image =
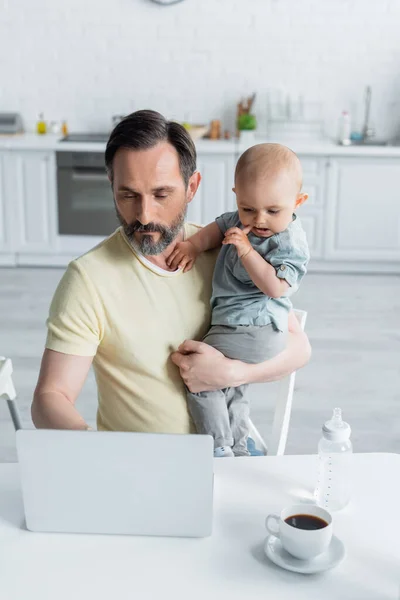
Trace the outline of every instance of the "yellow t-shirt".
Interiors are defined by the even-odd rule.
[[[194,430],[187,409],[184,386],[177,367],[171,362],[170,355],[185,339],[200,340],[210,326],[210,304],[212,277],[217,251],[202,253],[188,273],[164,271],[133,250],[121,229],[117,229],[111,236],[86,254],[70,263],[56,290],[50,309],[46,347],[62,353],[83,356],[94,356],[93,364],[98,388],[98,402],[97,425],[99,430],[182,433]],[[185,238],[193,235],[200,227],[190,224],[185,224]]]

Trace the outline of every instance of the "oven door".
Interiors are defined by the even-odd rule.
[[[116,215],[110,183],[106,174],[104,163],[104,154],[95,152],[57,152],[58,219],[58,231],[60,235],[106,236],[112,233],[119,225]]]

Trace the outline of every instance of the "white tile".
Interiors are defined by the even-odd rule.
[[[355,127],[359,127],[363,118],[363,91],[367,82],[373,88],[372,123],[380,135],[394,131],[399,112],[391,103],[398,101],[400,86],[398,71],[398,29],[400,6],[398,0],[368,2],[364,0],[299,0],[290,3],[276,0],[219,0],[215,2],[188,1],[167,9],[146,1],[119,2],[115,10],[110,10],[110,0],[83,1],[79,0],[22,0],[3,2],[0,24],[0,55],[8,57],[2,64],[2,79],[13,84],[3,86],[1,92],[2,106],[21,110],[28,128],[33,128],[38,112],[43,111],[48,120],[67,118],[72,130],[105,130],[111,126],[111,115],[128,113],[140,107],[160,110],[172,118],[208,123],[212,118],[224,118],[224,125],[234,129],[235,103],[245,94],[258,93],[255,109],[260,127],[265,127],[267,92],[289,94],[295,102],[301,94],[309,102],[321,101],[329,133],[336,134],[338,117],[343,109],[351,109]],[[312,111],[307,117],[316,118]]]

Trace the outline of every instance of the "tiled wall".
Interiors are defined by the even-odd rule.
[[[17,110],[22,112],[28,126],[32,127],[38,112],[43,111],[48,119],[67,118],[72,129],[108,129],[112,115],[151,106],[174,118],[202,121],[222,117],[226,126],[232,126],[236,100],[243,94],[258,91],[257,113],[262,128],[265,124],[267,97],[276,95],[278,89],[296,99],[301,94],[307,102],[321,102],[328,132],[335,132],[337,116],[343,108],[351,108],[360,122],[364,88],[369,82],[373,88],[372,122],[384,134],[400,123],[400,0],[188,0],[170,7],[160,6],[147,0],[0,0],[0,110]]]

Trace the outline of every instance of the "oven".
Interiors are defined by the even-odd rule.
[[[58,235],[89,236],[106,236],[112,233],[119,225],[116,215],[112,193],[111,186],[106,173],[103,152],[79,152],[61,151],[56,153],[57,163],[58,219]]]

